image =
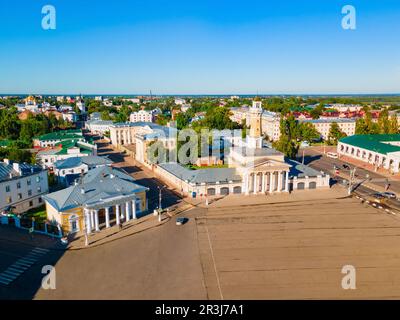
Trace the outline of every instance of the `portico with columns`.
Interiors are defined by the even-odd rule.
[[[268,194],[284,192],[289,192],[289,175],[290,165],[283,163],[278,163],[274,161],[266,161],[254,166],[250,166],[242,171],[243,182],[242,191],[247,195],[256,194]]]
[[[143,211],[141,207],[141,199],[134,196],[130,196],[122,199],[114,200],[109,200],[109,202],[92,204],[85,205],[83,209],[84,213],[85,229],[87,233],[96,232],[100,231],[100,215],[104,215],[104,221],[102,224],[105,229],[120,225],[122,223],[137,219],[139,213]]]

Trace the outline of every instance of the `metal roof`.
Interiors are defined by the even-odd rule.
[[[77,167],[81,165],[81,164],[85,164],[89,166],[98,165],[96,166],[105,165],[111,165],[113,162],[106,157],[94,156],[85,156],[83,157],[73,157],[62,160],[56,161],[54,165],[56,169],[65,169]]]
[[[241,176],[237,174],[235,168],[215,168],[205,169],[191,170],[177,163],[165,163],[159,165],[159,166],[173,175],[189,183],[194,183],[198,184],[205,183],[227,182],[232,181],[237,182],[241,182],[242,180]]]
[[[134,198],[135,194],[141,192],[150,190],[149,189],[130,180],[120,178],[118,174],[109,174],[107,175],[92,175],[91,179],[85,179],[86,175],[81,183],[62,190],[60,191],[49,194],[43,197],[47,202],[60,212],[69,210],[78,207],[103,208],[108,205],[112,205],[116,203],[115,201],[125,199],[130,199]],[[119,170],[111,169],[111,173]]]
[[[385,154],[393,152],[400,152],[400,146],[393,145],[389,143],[397,142],[400,143],[400,134],[379,134],[377,135],[355,135],[342,138],[339,142],[347,144],[368,150],[382,154]]]
[[[17,177],[26,176],[28,176],[43,171],[43,170],[40,166],[27,164],[28,163],[20,163],[19,166],[21,173],[18,172],[14,170],[13,165],[12,163],[8,164],[4,162],[0,162],[0,181],[5,181],[13,179]],[[9,178],[11,174],[12,178]]]

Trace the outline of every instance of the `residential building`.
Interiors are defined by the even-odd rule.
[[[139,110],[141,111],[131,113],[130,116],[130,122],[153,122],[154,118],[153,114],[151,111]]]
[[[267,136],[270,141],[278,141],[281,135],[280,124],[281,117],[280,113],[273,112],[267,111],[264,110],[262,114],[262,133]]]
[[[42,197],[49,192],[47,171],[43,169],[39,166],[22,163],[12,162],[4,158],[4,162],[0,162],[0,213],[6,211],[11,211],[20,214],[44,204]]]
[[[92,156],[85,156],[83,157],[72,157],[57,161],[54,164],[54,173],[57,178],[59,183],[66,186],[69,186],[75,182],[79,178],[84,174],[91,170],[98,168],[98,167],[111,166],[113,162],[106,157]]]
[[[316,129],[321,135],[322,139],[326,140],[328,139],[332,123],[337,123],[341,131],[344,132],[347,136],[351,136],[355,134],[356,124],[356,119],[352,118],[349,119],[345,118],[330,118],[326,119],[311,119],[313,120],[307,119],[299,119],[300,122],[313,124]]]
[[[83,157],[91,155],[97,155],[97,145],[87,141],[83,140],[66,140],[58,144],[53,147],[44,149],[38,152],[36,156],[37,163],[50,170],[53,170],[55,162],[69,158],[74,157]]]
[[[88,234],[92,232],[99,232],[101,228],[109,228],[115,225],[120,225],[122,221],[126,222],[141,217],[148,209],[146,193],[149,189],[136,183],[132,177],[114,168],[106,167],[100,167],[88,172],[79,183],[57,192],[49,194],[45,197],[47,216],[48,220],[61,227],[65,233],[75,233],[81,231]]]
[[[90,120],[85,122],[85,129],[89,130],[92,134],[97,134],[104,135],[105,133],[110,131],[110,126],[114,125],[113,124],[113,121],[94,120]]]
[[[43,135],[38,137],[33,138],[33,146],[36,147],[44,148],[49,147],[54,147],[55,145],[60,143],[64,141],[71,140],[82,141],[86,140],[84,138],[81,130],[62,130],[64,131],[59,131],[46,134]]]

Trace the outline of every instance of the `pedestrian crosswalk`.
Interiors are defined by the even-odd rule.
[[[43,256],[50,250],[37,247],[30,252],[25,256],[21,258],[16,261],[4,271],[0,273],[0,285],[8,285],[15,280],[22,274],[27,270]]]

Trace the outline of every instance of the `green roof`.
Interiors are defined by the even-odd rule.
[[[72,140],[66,140],[56,144],[56,146],[60,146],[63,148],[56,154],[63,155],[61,154],[66,154],[68,153],[68,149],[73,148],[75,147],[80,148],[80,152],[86,154],[92,154],[92,149],[80,143],[80,141]],[[93,148],[95,147],[93,144]]]
[[[9,147],[7,146],[11,145],[11,141],[9,140],[2,140],[4,139],[0,140],[0,147]]]
[[[385,154],[395,152],[400,152],[400,146],[392,145],[388,143],[395,142],[400,142],[400,134],[378,134],[376,135],[355,135],[342,138],[340,142],[344,143],[361,148],[365,149],[382,154]]]
[[[66,130],[62,131],[59,131],[46,134],[40,136],[35,138],[42,141],[51,140],[60,140],[77,139],[82,138],[82,131],[80,130]]]

